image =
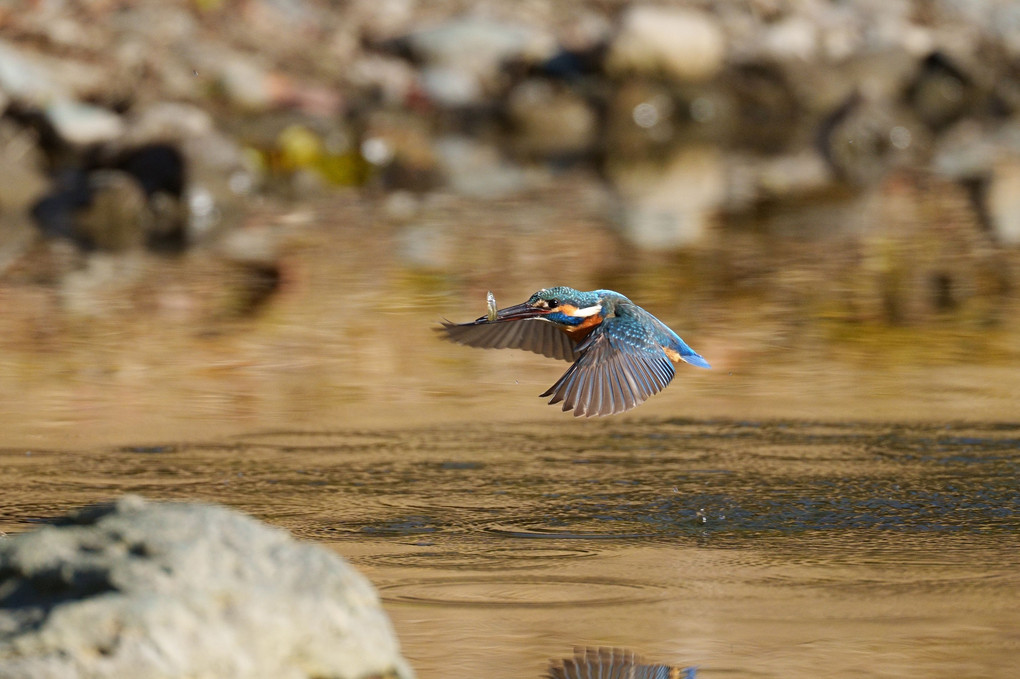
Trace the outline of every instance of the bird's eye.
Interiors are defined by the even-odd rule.
[[[547,301],[547,304],[549,308],[554,308],[559,306],[559,302],[560,301],[555,298],[554,298]]]

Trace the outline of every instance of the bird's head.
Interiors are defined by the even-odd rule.
[[[604,315],[601,300],[600,291],[582,292],[565,286],[558,286],[540,290],[532,295],[526,302],[497,311],[496,322],[539,318],[559,325],[570,326],[578,326],[594,317]]]

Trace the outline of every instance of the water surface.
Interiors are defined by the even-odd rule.
[[[941,425],[628,418],[569,424],[462,423],[399,429],[258,431],[204,443],[159,444],[78,451],[7,449],[1,452],[0,530],[15,533],[75,506],[131,492],[162,499],[195,499],[225,503],[334,549],[354,562],[379,588],[410,661],[423,679],[540,677],[549,658],[567,656],[574,645],[628,646],[655,661],[697,667],[701,677],[1012,677],[1020,640],[1020,424]]]

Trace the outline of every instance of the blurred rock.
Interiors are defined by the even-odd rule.
[[[244,9],[245,26],[257,39],[274,40],[280,42],[275,48],[285,51],[298,50],[306,44],[308,40],[322,40],[321,32],[329,19],[327,7],[309,0],[259,0],[245,4]]]
[[[411,678],[413,673],[401,656],[391,626],[370,583],[327,548],[295,542],[289,535],[225,508],[205,505],[149,503],[137,497],[125,497],[115,503],[90,507],[42,529],[0,541],[0,678],[11,679],[46,677],[261,677],[361,679],[374,677]]]
[[[726,56],[726,38],[715,18],[706,13],[688,9],[643,5],[628,8],[622,17],[619,32],[612,40],[606,60],[606,70],[611,76],[620,77],[633,73],[649,76],[662,76],[683,81],[696,81],[710,78],[719,72]]]
[[[591,54],[608,43],[612,36],[614,28],[612,20],[604,8],[596,6],[587,6],[581,5],[571,8],[571,12],[561,17],[556,26],[556,35],[559,44],[565,52],[577,55],[582,54]]]
[[[310,167],[319,161],[325,152],[323,142],[317,132],[301,124],[292,124],[281,131],[277,138],[276,147],[279,153],[279,162],[284,169],[291,170]]]
[[[36,136],[31,132],[8,120],[0,118],[0,213],[7,215],[14,213],[24,213],[48,191],[49,181],[44,172],[46,160],[36,143]]]
[[[236,140],[217,128],[211,116],[199,108],[186,104],[162,102],[141,109],[128,118],[128,128],[121,141],[121,145],[132,146],[163,144],[174,147],[183,158],[182,177],[182,190],[165,192],[181,202],[180,233],[175,233],[173,229],[157,229],[161,233],[181,238],[180,245],[193,245],[199,243],[218,226],[228,221],[243,210],[244,202],[261,180],[257,169]]]
[[[211,116],[195,106],[180,103],[160,102],[138,109],[127,116],[125,133],[115,142],[103,148],[99,154],[107,159],[102,161],[133,172],[143,184],[157,218],[150,247],[177,250],[200,242],[219,225],[242,209],[243,202],[260,181],[257,171],[238,143],[217,128]]]
[[[108,160],[110,165],[132,176],[143,189],[146,200],[146,206],[152,218],[146,229],[146,243],[151,249],[178,251],[184,248],[189,242],[187,207],[183,201],[187,177],[187,169],[185,159],[175,145],[162,143],[154,143],[126,150]]]
[[[236,230],[224,235],[216,244],[214,250],[220,256],[229,261],[240,264],[247,264],[263,266],[275,266],[281,255],[279,234],[273,227],[252,227]]]
[[[511,91],[507,105],[507,112],[513,132],[512,145],[517,152],[525,156],[544,158],[580,154],[591,151],[596,139],[598,122],[594,111],[583,98],[546,80],[531,79],[520,83]]]
[[[651,250],[672,250],[700,243],[707,234],[715,214],[726,197],[726,173],[721,153],[715,148],[706,146],[680,149],[673,154],[665,165],[648,162],[611,164],[607,169],[610,178],[621,198],[624,235],[638,247]]]
[[[788,75],[767,62],[740,66],[728,71],[725,97],[705,98],[692,103],[692,117],[716,128],[716,138],[722,143],[730,142],[765,153],[779,153],[801,141],[799,134],[804,127],[804,106]]]
[[[1020,246],[1020,157],[1001,160],[995,164],[985,191],[984,206],[994,236],[998,242],[1011,246]]]
[[[420,70],[419,83],[429,100],[441,106],[450,107],[465,107],[481,104],[486,98],[486,93],[479,78],[469,70],[464,68],[453,68],[445,66],[425,66]]]
[[[578,50],[570,50],[564,49],[559,51],[539,66],[538,70],[543,76],[577,85],[595,82],[603,75],[604,44],[600,43]]]
[[[61,98],[47,106],[46,113],[57,132],[68,142],[80,146],[108,142],[118,138],[123,133],[124,125],[119,115],[99,107]]]
[[[351,15],[346,17],[359,26],[367,39],[376,42],[397,38],[409,32],[410,29],[420,23],[421,18],[415,11],[421,7],[416,0],[356,0],[350,4]]]
[[[109,110],[76,99],[77,87],[83,81],[96,79],[96,72],[83,73],[90,67],[73,61],[56,59],[27,52],[0,40],[0,92],[26,110],[36,109],[44,113],[49,123],[67,142],[83,145],[111,140],[122,132],[123,126],[119,116]]]
[[[131,173],[118,170],[99,170],[88,175],[88,186],[90,197],[88,204],[77,210],[74,216],[73,239],[87,249],[96,249],[109,252],[119,252],[142,247],[153,226],[153,213],[149,208],[145,189]]]
[[[943,129],[959,119],[970,109],[975,106],[978,91],[973,81],[956,62],[942,52],[934,51],[922,61],[914,78],[908,87],[905,97],[919,118],[932,129],[937,130]]]
[[[51,191],[32,206],[31,214],[41,232],[50,237],[76,239],[78,228],[76,222],[77,213],[88,207],[92,198],[92,191],[87,173],[80,169],[76,168],[60,172],[54,179]]]
[[[482,103],[483,96],[495,94],[500,88],[499,79],[502,66],[509,61],[540,63],[555,53],[556,45],[552,35],[535,27],[514,24],[473,17],[462,17],[448,20],[433,27],[413,33],[397,41],[397,47],[403,47],[417,60],[424,64],[421,82],[429,97],[441,106],[460,107]]]
[[[804,150],[799,153],[780,156],[746,158],[730,157],[729,162],[727,196],[725,206],[729,209],[742,209],[760,201],[771,200],[783,200],[800,197],[823,191],[831,187],[835,178],[829,166],[819,154],[812,150]]]
[[[505,160],[493,146],[465,136],[447,135],[436,140],[435,145],[436,159],[448,185],[456,192],[462,195],[480,198],[493,198],[507,196],[523,190],[528,184],[526,172],[521,168]]]
[[[346,75],[348,82],[355,87],[369,92],[386,106],[402,106],[411,104],[417,87],[418,73],[410,64],[394,57],[376,54],[366,54],[355,59],[351,68]],[[451,95],[456,99],[458,95]]]
[[[988,172],[989,168],[1002,153],[1020,153],[1020,126],[1011,135],[1008,127],[992,134],[976,121],[962,121],[937,137],[933,157],[933,166],[937,172],[948,177],[959,179],[971,179],[985,176]],[[1013,136],[1013,144],[1008,138]]]
[[[12,99],[28,105],[44,108],[56,102],[67,101],[81,101],[106,91],[112,84],[108,64],[101,60],[96,61],[66,58],[59,54],[59,50],[52,50],[57,54],[49,54],[37,48],[0,40],[0,89]]]
[[[215,66],[220,85],[225,96],[235,105],[252,112],[263,111],[272,107],[278,95],[278,84],[273,78],[268,70],[253,57],[241,54],[229,53],[220,56],[216,61]]]
[[[433,143],[432,134],[425,119],[395,112],[381,111],[373,114],[366,123],[360,150],[364,159],[378,168],[378,174],[386,189],[407,189],[422,191],[434,188],[440,183],[440,171]]]
[[[174,147],[166,144],[153,144],[116,152],[99,146],[80,165],[59,172],[51,190],[32,207],[32,215],[42,232],[48,236],[68,238],[84,248],[115,252],[146,245],[154,249],[180,250],[187,242],[187,207],[183,202],[185,170],[183,157]]]
[[[127,119],[127,126],[119,142],[126,146],[137,146],[154,143],[181,143],[188,139],[205,137],[216,130],[211,114],[193,105],[176,102],[156,102],[133,110]]]
[[[183,193],[186,181],[186,172],[185,159],[175,145],[168,143],[150,143],[140,146],[127,148],[106,158],[100,157],[95,160],[101,168],[107,166],[127,172],[136,179],[148,198],[158,194],[165,194],[178,200]]]
[[[186,4],[171,2],[131,2],[119,7],[113,7],[98,5],[93,20],[106,19],[116,30],[117,37],[123,39],[142,39],[147,43],[150,51],[162,56],[175,48],[183,47],[187,42],[194,39],[200,28],[200,17]]]
[[[890,168],[912,165],[927,159],[930,153],[930,142],[928,134],[905,110],[885,101],[875,101],[856,92],[822,123],[818,139],[821,152],[839,178],[854,184],[862,185],[880,181]]]
[[[817,59],[820,46],[819,24],[803,15],[793,15],[771,24],[767,24],[763,27],[761,39],[764,54],[773,59],[780,61],[792,60],[796,59],[808,62]]]
[[[69,314],[77,319],[102,320],[130,314],[137,311],[136,298],[148,272],[139,248],[112,253],[101,251],[84,254],[80,251],[63,252],[55,246],[67,244],[49,243],[50,266],[58,296],[60,314]]]
[[[0,90],[7,96],[30,104],[43,105],[49,101],[64,99],[69,97],[69,93],[51,77],[50,70],[43,60],[22,50],[6,41],[0,40]]]

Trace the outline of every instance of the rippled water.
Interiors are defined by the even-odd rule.
[[[378,585],[410,660],[423,679],[540,677],[549,658],[565,656],[574,645],[629,646],[654,661],[698,668],[699,677],[1015,677],[1020,628],[1020,425],[921,425],[653,420],[629,420],[578,423],[450,425],[400,430],[257,432],[209,443],[76,451],[10,449],[0,452],[0,471],[10,483],[0,498],[0,529],[15,533],[70,507],[131,491],[158,498],[197,499],[227,503],[308,539],[328,544],[350,559]]]

